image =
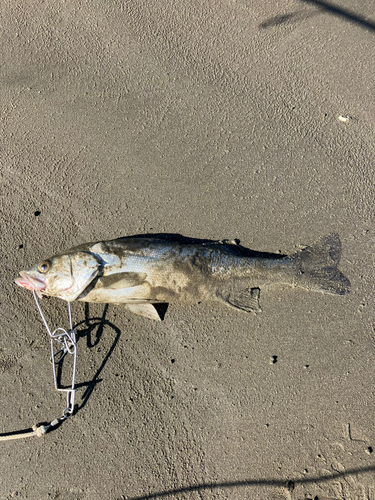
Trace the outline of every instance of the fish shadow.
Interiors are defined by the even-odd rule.
[[[153,306],[156,310],[159,316],[161,321],[163,321],[165,317],[169,304],[167,303],[157,303],[153,304]]]

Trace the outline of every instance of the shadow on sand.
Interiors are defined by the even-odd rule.
[[[375,31],[375,22],[372,22],[364,17],[359,15],[352,11],[341,7],[335,4],[320,0],[300,0],[301,2],[318,7],[319,10],[315,10],[310,12],[298,11],[283,14],[267,19],[258,26],[261,28],[268,28],[277,26],[289,22],[297,22],[320,14],[327,13],[341,17],[348,21],[356,24],[363,28],[371,31]]]
[[[75,329],[77,329],[77,341],[81,338],[86,338],[86,345],[89,349],[94,347],[99,343],[103,333],[104,327],[108,327],[114,331],[115,337],[111,345],[100,366],[90,381],[76,384],[76,389],[83,387],[87,387],[82,397],[82,403],[76,407],[75,412],[76,413],[85,407],[96,385],[102,381],[99,377],[107,362],[114,350],[117,344],[121,334],[121,330],[112,323],[105,319],[108,309],[108,304],[105,305],[102,316],[101,318],[97,317],[90,318],[89,309],[89,304],[85,302],[85,319],[81,322],[75,325]],[[96,330],[95,336],[93,338],[93,332]],[[86,328],[79,329],[82,325]]]
[[[135,497],[123,496],[116,500],[145,500],[160,499],[168,497],[174,498],[178,494],[197,492],[202,492],[206,490],[229,489],[257,486],[278,487],[283,487],[291,493],[298,484],[320,483],[327,482],[341,478],[349,477],[357,474],[375,471],[375,465],[361,468],[349,469],[344,472],[340,472],[329,475],[315,476],[307,478],[286,480],[272,479],[250,479],[239,481],[216,483],[205,483],[178,488]]]
[[[282,480],[274,478],[258,479],[247,479],[240,481],[234,481],[203,483],[151,493],[145,495],[129,497],[130,496],[121,496],[116,500],[155,500],[169,497],[173,498],[177,495],[196,492],[201,493],[208,490],[212,491],[220,489],[236,489],[256,486],[265,487],[284,488],[291,493],[297,485],[321,483],[325,483],[339,479],[375,471],[375,465],[359,468],[354,468],[341,472],[336,472],[331,474],[311,477]],[[108,310],[108,304],[105,305],[102,316],[90,318],[89,309],[89,304],[85,303],[85,319],[76,325],[77,333],[77,340],[80,338],[86,338],[86,344],[88,348],[95,347],[101,340],[103,333],[104,327],[108,327],[114,331],[115,337],[100,366],[90,381],[76,384],[76,388],[87,387],[82,397],[82,403],[77,406],[75,413],[81,410],[86,404],[94,390],[97,383],[103,381],[99,377],[107,362],[114,350],[120,338],[121,330],[105,318]],[[172,235],[157,235],[168,240]],[[191,243],[193,239],[181,237]],[[243,249],[244,253],[251,252],[247,249]],[[274,254],[262,254],[265,256],[270,256]],[[173,237],[180,236],[181,235],[173,235]],[[85,327],[80,330],[81,326]],[[239,250],[241,253],[241,246]]]

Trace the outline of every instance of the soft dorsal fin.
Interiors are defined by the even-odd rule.
[[[155,308],[152,304],[148,303],[139,304],[131,304],[127,303],[123,305],[133,313],[137,315],[145,317],[152,320],[161,321],[161,319]]]
[[[119,289],[132,287],[137,286],[141,284],[145,281],[146,277],[146,273],[126,272],[122,272],[100,277],[97,283],[100,287],[107,289]]]

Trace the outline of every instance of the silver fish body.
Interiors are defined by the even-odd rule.
[[[341,244],[337,235],[330,235],[290,256],[253,252],[231,242],[215,242],[163,235],[127,237],[95,243],[88,243],[54,256],[26,271],[21,272],[21,278],[15,279],[18,285],[35,290],[41,295],[55,296],[68,301],[76,300],[90,302],[123,304],[134,313],[154,319],[160,319],[152,304],[216,300],[246,312],[260,311],[259,300],[259,287],[277,284],[294,286],[341,295],[349,292],[350,282],[337,268],[341,253]]]

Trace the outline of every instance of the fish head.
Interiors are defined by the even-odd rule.
[[[78,297],[100,272],[101,264],[97,257],[88,252],[73,252],[75,253],[60,254],[39,263],[33,266],[28,270],[20,272],[20,277],[15,279],[15,283],[22,287],[36,292],[39,297],[46,296],[52,296],[61,298],[67,301],[73,301]]]

